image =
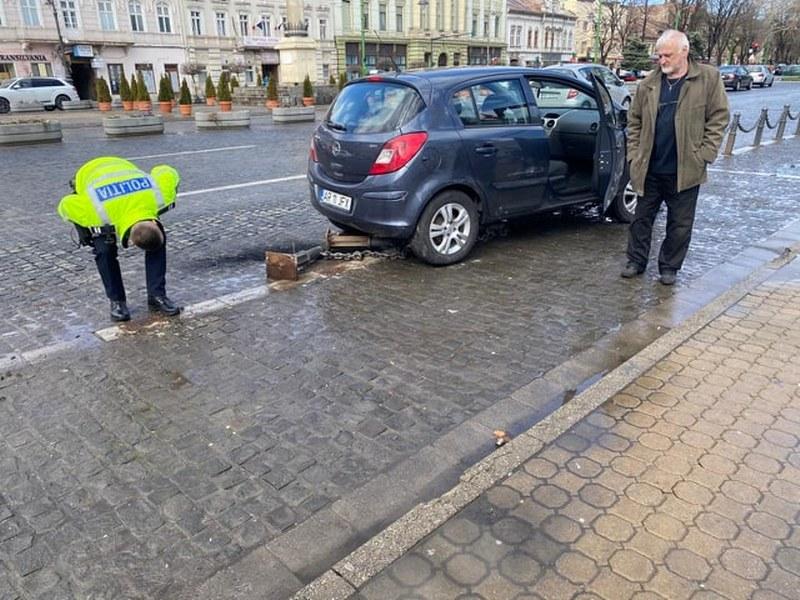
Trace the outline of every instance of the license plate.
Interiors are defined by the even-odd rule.
[[[351,207],[352,198],[329,190],[320,189],[319,198],[321,203],[330,205],[343,210],[349,211]]]

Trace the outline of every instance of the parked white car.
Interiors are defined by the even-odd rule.
[[[768,87],[772,87],[774,80],[774,76],[765,65],[748,65],[747,69],[753,78],[753,84],[762,88],[766,86]]]
[[[589,63],[564,63],[566,64],[552,65],[545,67],[546,70],[558,70],[560,73],[565,74],[587,81],[591,81],[590,75],[594,72],[606,86],[614,101],[624,108],[629,108],[632,96],[629,89],[622,80],[618,77],[607,67],[602,65]]]
[[[63,101],[79,101],[79,95],[75,88],[65,80],[53,77],[22,77],[20,78],[12,78],[0,83],[0,113],[7,113],[13,110],[18,110],[35,107],[42,107],[46,110],[62,109]]]

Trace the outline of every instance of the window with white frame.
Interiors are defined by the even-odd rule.
[[[396,7],[395,24],[395,28],[397,32],[404,32],[404,25],[403,12],[404,8],[403,5],[397,5]]]
[[[78,15],[75,0],[60,0],[60,7],[65,27],[68,29],[78,29]]]
[[[227,37],[226,29],[226,25],[227,19],[226,13],[222,12],[216,12],[215,17],[216,33],[218,37]]]
[[[37,27],[41,26],[38,3],[37,0],[21,0],[21,6],[23,21],[24,25],[30,27]]]
[[[456,0],[451,0],[450,5],[450,22],[451,20],[450,27],[451,31],[457,31],[458,27],[457,21],[458,17],[457,5]]]
[[[138,0],[130,0],[128,4],[131,27],[131,30],[135,32],[144,32],[145,30],[143,10],[141,2]]]
[[[238,16],[239,28],[239,32],[241,36],[250,36],[249,29],[249,15],[240,13]]]
[[[192,35],[198,36],[202,35],[202,18],[200,10],[190,10],[190,19]]]
[[[162,33],[173,33],[171,23],[170,8],[166,2],[160,2],[156,4],[156,10],[159,32]]]
[[[444,4],[443,0],[438,0],[436,6],[436,13],[435,17],[436,21],[436,31],[443,31],[444,27]]]
[[[386,22],[387,20],[386,5],[382,3],[379,7],[379,31],[385,31],[387,23]]]
[[[116,30],[116,22],[112,0],[98,0],[98,17],[101,30],[106,31],[112,31]]]
[[[2,4],[0,4],[0,27],[5,26],[6,24]]]
[[[319,19],[319,39],[322,40],[327,39],[327,20],[325,19]]]
[[[271,16],[264,14],[262,14],[258,27],[263,37],[271,37]]]

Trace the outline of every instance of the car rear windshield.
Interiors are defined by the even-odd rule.
[[[326,125],[332,129],[356,133],[380,133],[398,130],[424,108],[424,101],[413,88],[404,85],[382,81],[366,81],[347,86],[339,93],[326,121]]]

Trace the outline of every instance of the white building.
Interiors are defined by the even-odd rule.
[[[559,0],[508,0],[508,55],[510,64],[524,66],[541,66],[573,61],[575,56],[574,52],[576,15],[563,8]]]
[[[241,84],[254,84],[259,74],[265,77],[276,72],[280,57],[275,47],[283,35],[282,24],[286,17],[285,1],[246,0],[230,3],[224,0],[55,0],[55,8],[45,0],[8,0],[0,4],[0,79],[33,74],[71,77],[82,98],[92,97],[94,78],[102,76],[107,79],[114,94],[118,93],[120,79],[141,71],[150,92],[157,93],[157,81],[166,72],[171,78],[176,90],[182,77],[188,77],[185,66],[195,73],[194,81],[200,87],[206,73],[217,79],[223,69],[238,71]],[[332,17],[332,0],[317,0],[313,5],[306,5],[304,11],[310,37],[319,40],[317,54],[317,71],[311,78],[321,82],[337,72]],[[61,56],[56,13],[64,51]]]

